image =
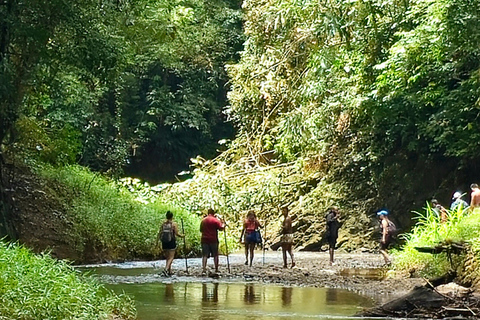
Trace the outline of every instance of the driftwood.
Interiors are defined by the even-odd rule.
[[[450,293],[445,294],[438,291],[431,283],[443,283],[448,277],[428,281],[426,286],[418,286],[413,289],[407,294],[400,298],[392,300],[381,306],[372,308],[364,311],[356,315],[364,317],[398,317],[421,318],[431,318],[444,319],[448,317],[457,317],[477,319],[480,312],[480,301],[471,295],[467,296],[451,296]]]
[[[425,253],[436,254],[444,253],[451,254],[459,254],[466,250],[466,248],[467,248],[465,244],[460,242],[448,242],[444,241],[446,242],[442,242],[435,246],[431,247],[414,247],[417,251]]]
[[[424,286],[417,286],[410,292],[401,298],[395,299],[381,306],[364,311],[359,316],[370,317],[386,317],[390,316],[399,317],[407,317],[415,310],[420,308],[429,310],[440,308],[446,304],[446,298],[433,290]]]

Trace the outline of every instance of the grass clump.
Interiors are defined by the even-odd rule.
[[[23,320],[36,319],[83,319],[87,320],[98,319],[136,319],[136,313],[133,300],[123,295],[117,296],[106,289],[92,277],[81,274],[68,264],[62,261],[55,260],[47,255],[35,255],[29,250],[19,245],[0,242],[0,319],[19,319]]]
[[[393,252],[395,259],[395,268],[399,270],[409,271],[413,271],[423,276],[431,278],[443,275],[451,269],[462,265],[463,255],[452,255],[452,262],[450,262],[446,253],[434,254],[418,252],[414,247],[434,247],[440,243],[448,245],[449,243],[458,242],[469,244],[474,251],[478,251],[480,235],[480,213],[468,214],[467,210],[447,210],[448,218],[447,222],[441,223],[439,215],[436,210],[428,205],[423,212],[416,212],[417,216],[416,218],[417,222],[410,233],[401,236],[407,241],[404,246],[399,250]]]
[[[63,203],[67,203],[67,214],[73,225],[72,229],[75,234],[76,241],[75,246],[77,251],[89,254],[93,253],[104,260],[116,260],[142,258],[155,258],[161,256],[161,249],[156,246],[156,239],[160,225],[164,221],[166,210],[174,212],[174,218],[181,230],[181,218],[184,222],[185,232],[187,236],[187,252],[199,252],[200,246],[200,238],[199,229],[200,217],[180,208],[159,201],[151,197],[151,193],[144,193],[149,196],[141,200],[141,192],[132,193],[126,186],[108,179],[81,166],[72,165],[63,167],[43,167],[40,174],[54,185],[61,186],[56,189],[57,195]],[[183,254],[184,247],[179,245],[179,254]]]

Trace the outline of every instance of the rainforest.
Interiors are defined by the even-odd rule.
[[[394,264],[385,267],[399,278],[432,278],[455,274],[452,279],[474,291],[478,286],[480,208],[448,209],[457,190],[470,205],[472,184],[480,184],[480,2],[473,0],[99,0],[0,0],[0,231],[1,319],[136,319],[133,298],[107,290],[93,277],[77,274],[76,265],[163,259],[162,249],[154,241],[167,211],[173,212],[185,235],[184,245],[177,248],[177,257],[198,258],[202,253],[199,225],[210,207],[220,214],[227,224],[220,246],[221,254],[241,252],[239,238],[247,212],[254,209],[263,226],[263,251],[275,252],[281,241],[282,207],[288,206],[293,223],[294,252],[319,252],[324,244],[325,215],[332,206],[339,207],[341,222],[336,249],[342,254],[377,253],[380,235],[377,211],[387,209],[400,234],[391,252]],[[43,289],[51,285],[55,296],[43,304],[36,303]],[[442,222],[430,200],[435,199],[446,208],[447,220]],[[270,277],[262,269],[260,279]]]

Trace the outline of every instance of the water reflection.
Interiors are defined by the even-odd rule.
[[[219,284],[217,283],[209,284],[203,283],[202,286],[202,302],[215,303],[219,302],[218,301],[218,288]]]
[[[334,318],[338,320],[349,318],[365,307],[373,306],[373,300],[348,291],[336,289],[316,288],[285,287],[252,283],[200,283],[171,283],[165,284],[159,283],[125,284],[108,285],[108,287],[119,293],[125,292],[136,300],[138,315],[138,320],[166,320],[174,319],[191,320],[245,320],[249,319],[262,320],[297,320],[314,318],[319,319]]]
[[[164,298],[165,296],[165,302],[174,303],[174,288],[173,284],[169,283],[171,284],[165,284],[165,293]]]
[[[282,287],[282,304],[284,307],[287,306],[291,305],[292,299],[292,294],[293,288],[291,287]]]
[[[258,304],[260,301],[260,296],[255,294],[255,285],[251,283],[249,283],[245,285],[244,292],[244,301],[246,305],[254,304]]]
[[[326,304],[333,304],[337,303],[338,299],[338,290],[330,288],[326,288]]]

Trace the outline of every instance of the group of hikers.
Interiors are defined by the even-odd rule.
[[[206,276],[207,270],[207,262],[209,257],[213,257],[215,273],[218,273],[219,263],[219,240],[218,231],[224,230],[226,225],[224,220],[218,217],[213,209],[211,207],[200,223],[202,258],[202,274]],[[172,275],[171,269],[174,258],[177,245],[176,240],[177,236],[184,239],[185,235],[179,232],[178,226],[173,220],[173,213],[167,210],[166,219],[161,226],[157,238],[157,245],[161,242],[166,261],[165,268],[161,275],[168,276]],[[263,241],[259,229],[263,227],[257,218],[255,212],[251,209],[243,222],[243,227],[240,238],[240,242],[245,244],[245,254],[246,258],[245,265],[252,266],[253,262],[255,246]],[[289,214],[288,207],[282,207],[282,213],[284,218],[281,233],[281,243],[283,254],[284,268],[288,268],[287,259],[287,254],[290,255],[292,269],[295,265],[293,250],[293,231],[292,220]]]
[[[215,273],[218,273],[219,263],[219,242],[218,231],[224,230],[226,225],[224,220],[217,216],[214,210],[210,208],[200,224],[202,256],[202,274],[206,276],[208,258],[213,257]],[[161,241],[166,260],[166,267],[162,274],[168,276],[172,274],[171,268],[176,248],[176,237],[186,237],[180,233],[177,225],[173,220],[173,214],[167,210],[165,222],[161,225],[157,239],[157,243]],[[245,265],[253,266],[254,253],[256,245],[262,243],[262,237],[260,231],[263,226],[256,216],[255,211],[250,210],[243,222],[243,226],[239,241],[245,245]],[[281,229],[280,245],[282,250],[284,268],[288,267],[288,254],[291,259],[291,267],[296,266],[293,251],[294,231],[288,207],[284,205],[281,209],[284,220]],[[324,240],[328,245],[330,265],[334,265],[334,254],[340,226],[340,212],[337,206],[331,206],[325,216],[326,229],[324,235]],[[385,261],[388,266],[391,262],[387,251],[395,236],[397,230],[395,225],[389,218],[389,210],[383,209],[376,213],[379,220],[381,233],[379,250]],[[470,205],[463,198],[464,194],[457,190],[453,195],[450,210],[466,210],[473,211],[480,208],[480,190],[478,185],[474,183],[470,187],[472,191]],[[448,217],[446,209],[433,198],[432,207],[438,214],[441,222],[445,222]]]

